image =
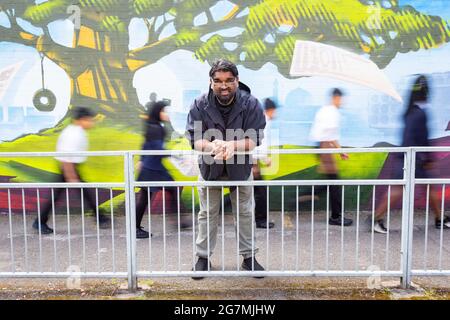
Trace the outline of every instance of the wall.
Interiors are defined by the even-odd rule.
[[[449,26],[450,10],[445,0],[423,1],[306,0],[220,1],[155,1],[147,0],[79,1],[78,7],[73,7],[74,1],[40,1],[30,5],[1,0],[0,23],[0,136],[2,151],[22,151],[54,150],[58,130],[51,129],[63,124],[72,105],[88,105],[102,114],[98,129],[103,131],[92,133],[91,150],[140,149],[141,118],[151,93],[156,93],[157,98],[172,99],[171,114],[173,129],[183,133],[187,111],[193,99],[208,88],[209,64],[218,57],[227,57],[238,64],[242,81],[251,87],[254,95],[261,99],[273,96],[280,106],[273,128],[279,145],[311,146],[308,133],[315,113],[321,105],[328,103],[328,92],[333,87],[341,87],[346,93],[342,127],[342,145],[354,147],[399,143],[404,105],[376,90],[327,77],[293,78],[289,74],[295,40],[306,40],[318,42],[346,50],[373,61],[405,100],[414,75],[420,73],[429,75],[434,90],[429,110],[431,136],[441,144],[448,145],[449,134],[446,130],[450,120],[450,31]],[[370,177],[379,175],[385,158],[375,161],[364,176],[364,159],[355,160],[347,172],[349,177]],[[119,170],[110,171],[118,162],[99,163],[92,160],[91,165],[96,174],[91,173],[92,179],[114,180],[123,178]],[[42,86],[42,74],[47,88],[55,95],[56,103],[46,111],[38,111],[33,99]],[[34,179],[26,167],[17,168],[3,161],[0,167],[0,174],[24,181]],[[289,170],[273,174],[270,179],[298,173],[313,166],[291,165]],[[55,163],[46,162],[38,166],[43,171],[56,172]],[[35,168],[37,164],[24,160],[20,164]],[[182,141],[176,141],[170,147],[186,147]],[[181,176],[174,165],[168,163],[174,175]]]

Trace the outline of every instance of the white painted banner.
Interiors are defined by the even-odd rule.
[[[2,99],[6,93],[9,86],[13,78],[19,70],[23,63],[24,62],[20,62],[13,65],[8,66],[0,70],[0,100],[3,100]]]
[[[290,76],[315,76],[330,77],[366,86],[373,89],[384,93],[392,97],[402,103],[402,99],[386,75],[380,70],[376,64],[371,61],[351,52],[336,47],[315,42],[301,40],[296,42],[290,72]]]
[[[182,156],[173,156],[169,157],[170,162],[184,175],[187,176],[197,176],[200,174],[198,160],[198,156],[196,155],[184,155]]]

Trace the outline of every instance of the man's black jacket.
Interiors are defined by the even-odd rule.
[[[263,138],[263,133],[266,123],[262,107],[258,100],[250,94],[250,89],[245,85],[239,82],[239,88],[236,92],[234,106],[229,117],[227,126],[225,123],[220,112],[212,101],[211,96],[213,94],[212,90],[196,99],[191,106],[187,121],[186,134],[193,149],[195,141],[202,139],[210,141],[217,139],[229,141],[250,138],[259,146]],[[248,155],[236,155],[225,162],[219,160],[215,160],[210,156],[199,156],[199,166],[201,174],[204,180],[215,180],[223,175],[225,167],[229,180],[247,180],[250,175],[252,167],[252,158]]]

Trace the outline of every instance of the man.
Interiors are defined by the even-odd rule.
[[[153,93],[150,93],[149,98],[149,103],[148,101],[145,105],[145,108],[147,112],[151,109],[151,107],[157,100],[157,94],[155,92],[151,92]]]
[[[266,154],[264,154],[268,149],[271,143],[271,121],[275,118],[276,110],[276,105],[274,101],[268,98],[264,102],[264,109],[266,124],[264,131],[264,139],[261,144],[257,149],[259,153],[255,157],[259,162],[266,166],[271,166],[271,158]],[[255,208],[255,213],[256,227],[265,229],[274,227],[274,221],[267,222],[267,186],[254,186]],[[261,168],[258,162],[253,165],[253,175],[255,180],[262,180]]]
[[[339,140],[340,138],[340,116],[339,109],[342,104],[342,98],[343,94],[341,90],[336,88],[332,91],[331,98],[331,105],[322,107],[317,113],[315,117],[310,136],[312,140],[318,142],[320,148],[340,148]],[[341,187],[333,185],[329,187],[332,213],[328,223],[331,225],[338,225],[349,226],[353,223],[351,219],[341,217]],[[326,176],[330,180],[338,180],[338,169],[336,161],[333,154],[320,154],[320,163],[319,171]],[[326,190],[326,186],[314,188],[319,192]],[[348,160],[348,154],[340,154],[342,160]]]
[[[72,123],[65,128],[61,133],[57,142],[57,152],[83,152],[88,150],[88,141],[86,131],[90,129],[95,125],[94,118],[95,114],[87,108],[83,107],[75,107],[72,112]],[[79,165],[86,161],[86,156],[55,157],[60,163],[62,173],[57,182],[63,182],[78,183],[84,181],[80,178],[79,169]],[[50,234],[54,232],[47,224],[49,212],[52,208],[52,201],[50,200],[44,204],[40,213],[40,221],[37,217],[33,224],[33,228],[38,230],[41,234]],[[97,212],[95,196],[90,190],[83,188],[83,196],[92,210],[96,213]],[[102,210],[99,209],[99,226],[105,229],[109,224],[109,218],[102,213]],[[65,189],[56,189],[54,195],[54,204],[59,199]]]
[[[187,121],[186,134],[191,143],[192,148],[198,151],[209,152],[212,156],[202,156],[199,160],[200,175],[198,180],[215,181],[220,180],[225,181],[252,180],[252,161],[249,155],[234,156],[235,152],[251,151],[262,142],[265,120],[261,106],[257,99],[250,94],[250,89],[239,81],[237,67],[231,62],[224,60],[218,60],[213,65],[210,71],[210,92],[197,98],[192,104]],[[221,187],[199,187],[200,209],[198,220],[199,233],[196,242],[196,253],[198,257],[194,270],[199,271],[208,271],[209,258],[213,252],[216,242],[221,199]],[[239,201],[239,228],[238,232],[239,252],[244,258],[242,265],[242,269],[260,271],[265,269],[254,258],[257,251],[256,245],[252,249],[256,237],[252,238],[252,229],[255,236],[254,223],[252,216],[253,207],[252,190],[251,186],[230,187],[231,194],[232,208],[236,218],[237,206],[237,197]],[[209,235],[207,234],[208,226],[208,213],[209,215]],[[200,276],[193,279],[201,279]]]

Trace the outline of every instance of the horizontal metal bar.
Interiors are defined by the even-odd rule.
[[[236,154],[250,154],[254,155],[259,154],[325,154],[352,153],[407,153],[410,149],[416,152],[450,152],[450,147],[391,147],[389,148],[360,148],[318,149],[314,148],[300,149],[269,149],[264,151],[256,150],[249,152],[236,152]],[[80,156],[92,156],[96,157],[109,156],[123,156],[128,153],[133,156],[136,155],[192,155],[207,155],[211,153],[207,152],[201,152],[193,150],[125,150],[121,151],[95,151],[73,152],[2,152],[0,158],[31,157],[49,157]]]
[[[274,276],[278,277],[315,276],[327,276],[332,277],[347,276],[352,277],[376,275],[385,276],[392,276],[394,277],[403,275],[400,271],[379,271],[375,272],[367,271],[303,271],[265,271],[261,272],[257,271],[244,271],[240,272],[236,271],[216,271],[204,272],[182,271],[181,272],[175,271],[159,272],[137,271],[137,277],[169,277],[184,276],[188,277],[195,276],[207,277],[240,276]],[[41,277],[46,278],[63,278],[79,276],[85,278],[127,278],[127,272],[76,272],[72,273],[68,272],[0,272],[0,278],[37,278]],[[412,270],[411,273],[414,276],[450,276],[450,270]]]
[[[34,183],[0,183],[0,189],[3,188],[17,189],[18,188],[125,188],[125,183],[38,183],[32,182]]]
[[[93,272],[42,272],[0,272],[0,278],[66,278],[71,277],[92,278],[127,278],[127,272]]]
[[[411,273],[412,276],[450,276],[450,270],[441,270],[443,271],[437,270],[412,270]]]
[[[202,272],[186,271],[175,271],[157,272],[139,271],[135,274],[139,277],[180,277],[184,276],[189,277],[195,276],[196,277],[222,277],[227,276],[240,277],[269,276],[280,277],[338,277],[342,276],[349,277],[365,277],[374,275],[398,277],[402,275],[401,271],[379,271],[375,272],[369,271],[221,271],[206,271]]]
[[[181,272],[175,271],[159,272],[137,271],[137,277],[189,277],[193,276],[206,277],[242,276],[243,277],[263,276],[286,277],[313,277],[317,276],[330,277],[338,277],[342,276],[349,277],[364,277],[374,275],[398,277],[403,274],[399,271],[379,271],[375,272],[367,271],[317,271],[313,272],[307,271],[266,271],[262,272],[256,271],[244,271],[240,272],[236,271],[216,271],[204,272],[182,271]],[[127,272],[103,272],[99,273],[93,272],[78,272],[74,273],[66,272],[0,272],[0,278],[65,278],[70,277],[93,278],[127,278]],[[412,276],[450,276],[450,270],[411,270]]]
[[[405,185],[405,180],[265,180],[243,181],[232,181],[226,180],[228,181],[144,181],[133,182],[131,187],[159,187],[163,186],[167,187],[186,186],[199,186],[218,187],[222,186],[226,187],[231,186],[300,186],[323,185],[371,185]]]
[[[4,152],[0,153],[0,158],[31,157],[64,157],[68,156],[72,157],[81,156],[94,156],[92,157],[101,156],[123,156],[129,151],[81,151],[77,152]]]
[[[411,150],[415,152],[450,152],[450,146],[444,146],[440,147],[411,147]]]
[[[429,184],[450,184],[450,178],[445,179],[445,178],[443,179],[415,179],[414,181],[416,185]]]
[[[410,148],[403,148],[397,147],[399,148],[329,148],[317,149],[313,148],[305,149],[270,149],[262,151],[257,150],[244,152],[235,152],[236,155],[241,155],[250,154],[254,155],[277,154],[328,154],[351,153],[406,153]],[[159,155],[172,156],[181,155],[210,155],[210,152],[203,152],[192,150],[139,150],[137,151],[130,151],[130,156],[141,155]]]

